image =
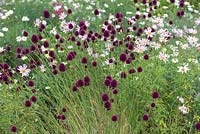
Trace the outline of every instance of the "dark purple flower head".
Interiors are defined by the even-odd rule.
[[[145,60],[148,60],[149,59],[149,55],[145,54],[144,57]]]
[[[127,75],[126,72],[122,72],[121,74],[121,78],[126,78]]]
[[[57,115],[57,119],[60,120],[61,119],[61,115]]]
[[[101,99],[102,97],[102,101],[108,101],[109,99],[109,97],[107,93],[103,93],[105,94],[102,94]]]
[[[116,89],[114,89],[113,92],[113,94],[118,94],[118,90]]]
[[[132,28],[134,31],[138,29],[137,28],[136,26],[132,26],[134,27]]]
[[[49,42],[48,41],[44,41],[43,45],[44,45],[45,48],[48,48],[49,46]]]
[[[105,87],[106,86],[110,86],[111,81],[109,79],[105,79],[104,82]]]
[[[51,57],[55,57],[55,54],[53,50],[50,50],[49,53],[50,58]]]
[[[97,62],[95,61],[93,61],[92,64],[93,67],[96,67],[97,66]]]
[[[27,47],[26,50],[25,48],[23,52],[26,54],[29,54],[30,52],[30,51]]]
[[[37,97],[36,96],[32,96],[30,100],[33,102],[36,102],[37,101]]]
[[[26,100],[24,104],[26,107],[30,107],[32,105],[31,101],[27,100],[27,102]]]
[[[32,93],[36,93],[37,92],[36,89],[32,89]]]
[[[184,15],[184,11],[182,11],[184,10],[180,11],[180,15],[183,16]]]
[[[94,13],[97,17],[99,14],[99,10],[97,9],[96,10],[95,8]]]
[[[112,80],[112,78],[109,74],[108,77],[107,75],[105,79]]]
[[[170,0],[171,3],[174,3],[176,1],[174,0]]]
[[[112,121],[114,121],[114,122],[118,120],[118,116],[117,115],[113,115],[112,117]]]
[[[9,46],[6,46],[6,50],[9,51],[11,50],[11,46],[7,45]]]
[[[66,66],[62,63],[60,64],[59,65],[59,71],[61,72],[65,72],[66,70]]]
[[[90,77],[89,76],[85,76],[84,78],[84,82],[87,83],[91,82],[90,81]]]
[[[181,17],[181,13],[179,12],[178,11],[176,15],[179,17]]]
[[[185,3],[184,5],[184,1],[180,1],[180,7],[184,7]]]
[[[84,81],[82,80],[77,80],[76,85],[77,87],[81,87],[84,86]]]
[[[3,65],[3,69],[5,69],[5,70],[9,69],[9,65],[6,63],[4,64]]]
[[[126,60],[126,64],[131,64],[132,61],[131,58],[129,58]]]
[[[116,19],[117,18],[121,18],[121,16],[122,18],[121,13],[119,13],[119,12],[115,14]]]
[[[31,38],[31,39],[33,43],[37,43],[39,40],[37,35],[33,34]]]
[[[157,0],[153,0],[152,3],[153,5],[157,5]],[[155,6],[154,8],[156,9]]]
[[[77,86],[73,86],[72,89],[73,91],[77,91],[78,89],[78,87]]]
[[[109,60],[109,63],[113,63],[113,59],[111,57]]]
[[[146,4],[147,0],[142,0],[142,3],[145,4]]]
[[[134,46],[131,44],[129,44],[128,47],[129,50],[133,50]]]
[[[155,107],[156,106],[154,102],[152,104],[151,102],[151,107]]]
[[[79,41],[77,41],[76,45],[79,46],[81,46],[81,42]]]
[[[18,59],[22,58],[22,55],[21,54],[17,54],[16,58],[20,58]]]
[[[36,46],[35,45],[31,45],[30,48],[31,51],[35,51],[36,50]]]
[[[55,69],[51,72],[55,75],[59,74],[57,73],[59,72]]]
[[[33,87],[34,85],[34,81],[30,80],[28,83],[28,86]]]
[[[116,88],[118,84],[119,83],[115,80],[112,80],[110,84],[111,87]]]
[[[80,30],[79,34],[83,36],[84,34],[85,36],[85,31],[84,30]]]
[[[43,11],[43,16],[46,18],[50,18],[50,16],[51,16],[49,11],[46,9]]]
[[[73,54],[68,54],[67,56],[67,60],[71,61],[74,57]]]
[[[12,132],[16,132],[17,131],[17,127],[13,125],[13,127],[12,125],[10,129],[11,131]]]
[[[110,34],[109,31],[105,30],[103,33],[103,36],[106,38],[108,38]]]
[[[47,27],[43,24],[40,24],[40,29],[43,30]]]
[[[52,66],[52,69],[56,69],[56,65],[54,63]]]
[[[130,69],[129,72],[129,74],[132,74],[136,72],[135,69]]]
[[[1,79],[5,82],[8,82],[9,79],[7,75],[3,75]]]
[[[149,119],[149,117],[146,113],[145,115],[144,113],[143,118],[144,121],[148,121]]]
[[[152,15],[150,12],[148,15],[149,18],[153,16]]]
[[[195,128],[198,130],[200,130],[200,122],[198,122],[195,124]]]
[[[34,60],[32,59],[30,59],[30,64],[34,64]]]
[[[139,73],[143,71],[142,67],[138,67],[137,70]]]
[[[110,110],[112,106],[110,102],[108,101],[107,100],[104,104],[104,107],[109,110]]]
[[[118,18],[117,21],[120,22],[123,20],[120,18]]]
[[[62,108],[62,112],[66,112],[66,108]]]
[[[133,0],[134,3],[137,3],[139,1],[137,0]]]
[[[36,67],[36,65],[35,64],[31,64],[30,67],[32,69]]]
[[[143,29],[141,28],[139,28],[138,31],[138,33],[141,33],[139,34],[143,33]]]
[[[120,61],[125,62],[127,58],[125,53],[122,53],[120,56]]]
[[[76,39],[73,35],[71,38],[71,41],[75,42],[76,40]]]
[[[62,121],[63,120],[67,119],[66,118],[66,117],[63,113],[61,116]]]
[[[56,34],[55,37],[56,39],[60,39],[60,35],[58,34]]]
[[[157,99],[159,97],[159,93],[156,91],[155,90],[152,94],[152,98],[155,99]]]
[[[88,63],[86,62],[88,61],[86,57],[83,57],[81,62],[84,64]]]
[[[28,32],[27,31],[23,31],[23,36],[27,37],[28,36]]]
[[[22,52],[22,48],[20,47],[19,47],[16,49],[17,53],[21,53]]]
[[[112,103],[114,103],[114,98],[111,98],[110,101]]]
[[[72,14],[72,9],[69,9],[67,10],[68,14]]]
[[[135,17],[135,19],[139,19],[140,17],[140,15],[136,14]]]
[[[60,38],[60,43],[64,43],[64,38]]]
[[[74,27],[72,23],[69,23],[68,26],[69,29],[73,29],[73,27]]]
[[[169,23],[171,26],[173,23],[173,21],[170,20]]]

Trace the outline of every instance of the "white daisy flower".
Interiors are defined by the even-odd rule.
[[[0,47],[0,54],[4,52],[6,50],[2,47]]]
[[[7,32],[8,30],[8,28],[7,27],[3,27],[2,30],[2,31]]]
[[[56,35],[57,34],[56,27],[52,27],[54,28],[50,31],[51,34]]]
[[[22,37],[21,38],[22,41],[26,41],[27,39],[28,38],[24,36]]]
[[[45,67],[46,66],[42,65],[41,64],[40,69],[43,73],[44,72],[46,71]]]
[[[143,45],[137,45],[137,48],[136,46],[135,50],[137,53],[142,53],[147,50],[147,47]]]
[[[22,19],[22,21],[29,21],[29,18],[27,16],[23,16]]]
[[[152,28],[148,27],[148,28],[144,30],[144,31],[147,36],[147,37],[151,37],[152,38],[154,34],[152,31]]]
[[[59,19],[64,20],[67,16],[67,14],[63,12],[59,14]]]
[[[0,33],[0,37],[4,37],[4,35],[1,31]]]
[[[39,27],[41,23],[41,20],[37,18],[34,22],[35,28],[36,26]]]
[[[28,76],[31,70],[29,69],[27,69],[27,65],[25,64],[22,65],[24,66],[19,66],[18,69],[22,75],[22,78],[24,76]]]
[[[172,60],[173,63],[178,63],[178,59],[175,58],[173,59]]]
[[[177,96],[177,99],[182,103],[184,103],[184,98],[182,97]]]
[[[17,36],[16,39],[17,42],[20,42],[22,40],[21,36]]]
[[[188,68],[188,64],[184,64],[183,66],[179,66],[178,68],[178,72],[183,73],[181,74],[186,73],[191,69]]]
[[[158,57],[159,57],[160,60],[165,62],[165,64],[168,60],[170,56],[167,54],[163,52],[160,52]]]
[[[187,107],[183,105],[184,106],[179,106],[179,108],[178,109],[184,114],[190,113],[189,112]]]

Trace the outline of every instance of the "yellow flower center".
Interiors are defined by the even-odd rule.
[[[25,73],[27,71],[24,69],[20,71],[23,73]]]

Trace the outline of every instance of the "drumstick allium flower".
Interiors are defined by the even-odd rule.
[[[10,127],[11,132],[16,132],[17,131],[17,127],[15,126],[11,126],[11,129]]]
[[[198,130],[200,130],[200,122],[199,122],[195,124],[195,128]]]

